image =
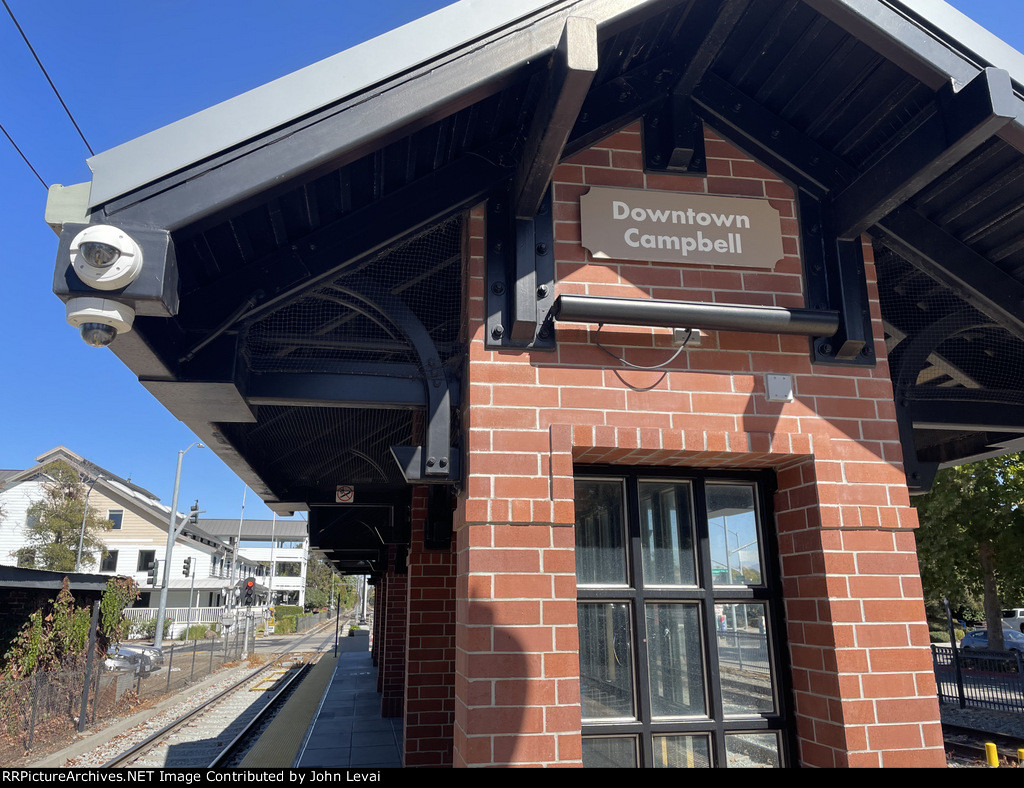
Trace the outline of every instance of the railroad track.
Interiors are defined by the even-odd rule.
[[[982,732],[972,729],[943,723],[944,746],[947,754],[967,762],[978,762],[978,765],[985,765],[986,758],[985,743],[995,743],[1001,763],[1021,765],[1018,759],[1018,751],[1024,747],[1024,740],[1007,736]]]
[[[298,685],[307,670],[334,643],[334,631],[332,626],[329,633],[318,629],[289,647],[289,652],[280,654],[275,659],[231,685],[199,706],[180,716],[142,741],[103,764],[103,768],[210,768],[229,764],[231,758],[240,757],[237,750],[250,739],[250,734],[274,713],[291,688]],[[292,650],[315,637],[324,639],[306,660]]]

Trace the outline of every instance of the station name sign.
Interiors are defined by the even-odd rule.
[[[780,214],[766,200],[647,190],[591,187],[589,191],[580,197],[582,243],[595,259],[636,260],[762,268],[772,268],[783,256]]]

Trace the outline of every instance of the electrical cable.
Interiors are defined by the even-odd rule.
[[[18,153],[29,168],[36,176],[45,188],[48,189],[49,187],[26,156],[14,141],[2,124],[0,124],[0,130]]]
[[[95,154],[73,116],[70,110],[64,101],[30,42],[27,36],[14,15],[6,0],[0,0],[3,4],[9,15],[34,58],[53,91],[82,140],[91,155]]]

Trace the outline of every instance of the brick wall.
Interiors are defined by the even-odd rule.
[[[379,689],[382,694],[382,717],[402,716],[404,703],[405,668],[407,625],[408,575],[395,573],[395,545],[389,545],[388,570],[383,581],[385,594],[383,602],[384,620],[382,627],[383,640],[379,660]]]
[[[466,396],[467,489],[457,514],[459,533],[455,764],[580,762],[573,566],[573,465],[587,463],[697,467],[775,468],[781,485],[775,503],[801,760],[805,765],[942,765],[943,759],[912,529],[916,523],[905,486],[870,248],[864,248],[878,365],[873,369],[811,366],[807,338],[714,331],[661,371],[627,369],[596,345],[634,364],[660,364],[672,354],[669,330],[606,325],[557,324],[557,352],[488,351],[484,345],[483,208],[469,217]],[[639,126],[635,124],[559,166],[553,187],[557,292],[797,307],[804,306],[795,203],[790,188],[727,142],[707,132],[707,179],[642,173]],[[580,244],[578,197],[593,184],[762,197],[780,210],[785,256],[772,271],[593,259]],[[764,374],[792,374],[796,398],[793,403],[770,403],[764,397]]]
[[[427,510],[426,489],[419,488],[414,493],[412,503],[411,543],[408,563],[407,664],[405,680],[404,766],[451,766],[454,705],[455,621],[455,550],[424,550],[424,529]]]

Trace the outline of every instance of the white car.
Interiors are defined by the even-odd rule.
[[[1024,633],[1024,608],[1013,608],[1011,609],[1005,609],[1001,611],[1001,615],[1004,626]]]

